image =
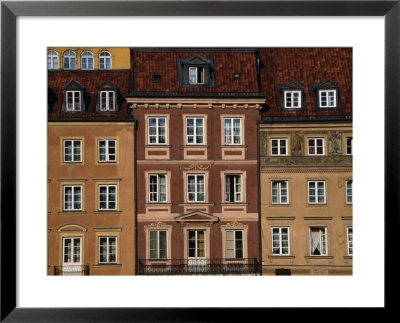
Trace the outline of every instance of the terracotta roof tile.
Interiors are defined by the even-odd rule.
[[[352,116],[352,48],[260,48],[258,51],[261,65],[260,75],[261,83],[261,91],[267,96],[266,103],[269,109],[263,112],[263,116],[324,116],[331,115]],[[312,84],[321,83],[327,80],[338,84],[341,101],[342,109],[334,110],[315,110],[311,88]],[[306,102],[306,111],[281,111],[278,85],[287,83],[294,81],[303,85]]]
[[[49,90],[54,97],[55,101],[48,114],[49,119],[65,118],[72,119],[103,119],[107,118],[112,119],[119,118],[123,118],[130,114],[130,110],[127,110],[127,105],[125,101],[125,97],[129,93],[130,71],[108,71],[104,72],[92,71],[48,71],[48,87],[52,90]],[[61,112],[61,108],[63,97],[63,92],[62,87],[73,80],[78,82],[85,87],[86,92],[89,94],[90,102],[86,108],[86,112],[78,113]],[[98,90],[97,87],[105,81],[108,81],[118,86],[121,98],[120,110],[112,113],[96,112],[96,103]]]

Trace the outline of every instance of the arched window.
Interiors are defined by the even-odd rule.
[[[57,52],[53,50],[49,50],[48,53],[48,59],[47,57],[48,65],[48,69],[58,69],[58,56]]]
[[[76,55],[74,51],[68,50],[64,53],[63,59],[63,63],[64,69],[76,69]]]
[[[107,51],[101,51],[99,55],[99,69],[103,70],[108,69],[106,70],[111,69],[111,54]]]
[[[94,66],[94,61],[93,54],[89,51],[84,51],[81,55],[81,69],[84,70],[93,70]]]

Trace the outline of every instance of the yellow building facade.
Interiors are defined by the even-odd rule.
[[[352,275],[352,247],[353,239],[352,216],[352,123],[333,121],[328,123],[283,123],[265,122],[260,124],[260,199],[261,213],[262,271],[263,275]]]

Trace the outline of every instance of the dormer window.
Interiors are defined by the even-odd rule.
[[[282,84],[277,87],[279,92],[281,109],[284,110],[303,110],[307,107],[305,105],[304,92],[304,86],[301,84],[291,80],[288,84]]]
[[[115,111],[115,92],[113,91],[100,91],[100,100],[101,98],[100,106],[100,110],[103,111]]]
[[[64,97],[62,105],[62,110],[66,112],[80,112],[84,111],[85,103],[84,97],[85,89],[79,82],[73,80],[68,83],[62,87],[64,93]]]
[[[316,109],[341,109],[341,104],[340,97],[339,88],[338,84],[327,80],[319,84],[312,84],[312,90],[313,96]]]
[[[66,111],[80,111],[81,109],[81,92],[79,91],[66,91]]]
[[[119,109],[118,100],[117,100],[119,92],[119,87],[114,84],[108,81],[106,81],[102,83],[96,88],[98,89],[97,104],[97,111],[106,112],[113,112],[118,110]]]
[[[76,56],[75,52],[71,50],[66,50],[68,51],[64,52],[63,59],[63,63],[64,69],[76,69]]]
[[[204,67],[189,67],[189,83],[192,84],[204,84]]]
[[[184,59],[182,58],[178,59],[178,77],[179,87],[214,87],[213,60],[204,57],[200,55],[195,55],[191,57]]]

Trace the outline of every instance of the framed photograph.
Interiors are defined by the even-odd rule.
[[[1,1],[1,321],[103,322],[236,321],[238,313],[243,311],[249,315],[266,315],[269,308],[368,307],[391,309],[394,305],[389,292],[398,282],[388,255],[395,254],[393,238],[398,234],[398,133],[399,107],[400,1],[217,1]],[[80,273],[88,273],[80,250],[87,228],[77,223],[76,214],[86,212],[83,197],[92,184],[99,191],[92,203],[96,214],[120,216],[119,205],[133,202],[116,194],[128,184],[114,175],[113,180],[93,175],[91,179],[69,180],[66,174],[53,179],[47,174],[51,158],[69,168],[91,162],[102,167],[121,163],[124,136],[119,134],[118,113],[127,107],[117,99],[121,94],[117,84],[135,76],[127,71],[113,82],[104,82],[89,91],[97,95],[95,110],[114,116],[118,123],[109,134],[96,118],[93,142],[97,143],[92,155],[78,153],[89,147],[89,141],[71,133],[58,137],[59,122],[49,129],[51,84],[62,84],[61,111],[80,110],[86,104],[85,89],[78,82],[64,82],[47,73],[49,50],[59,58],[58,48],[121,48],[127,50],[112,54],[139,61],[151,49],[160,57],[164,47],[175,53],[178,48],[240,48],[242,69],[253,48],[342,48],[344,54],[349,48],[353,71],[354,151],[352,143],[353,135],[343,122],[340,132],[351,134],[351,143],[337,139],[334,128],[320,138],[305,135],[315,160],[341,141],[339,150],[350,151],[354,165],[354,197],[352,173],[345,174],[346,181],[333,183],[343,192],[344,208],[337,211],[343,222],[354,220],[356,230],[354,254],[342,256],[344,263],[353,263],[351,276],[346,276],[340,267],[330,269],[338,275],[334,277],[317,270],[322,276],[299,275],[295,277],[212,275],[161,276],[153,275],[131,276],[129,266],[121,265],[118,260],[126,255],[119,245],[120,240],[133,239],[134,233],[110,224],[93,226],[93,257],[97,263],[89,269],[99,273],[89,277],[54,277],[68,274],[67,265],[78,264]],[[207,165],[182,163],[180,167],[188,191],[182,203],[185,213],[178,217],[176,227],[157,221],[157,217],[148,223],[142,220],[140,238],[150,244],[137,252],[144,258],[167,258],[170,232],[182,229],[185,252],[193,258],[185,266],[198,269],[210,251],[206,240],[213,226],[187,225],[189,217],[206,219],[210,224],[216,219],[206,211],[191,212],[189,201],[208,202],[208,197],[201,188],[209,181]],[[142,150],[152,164],[151,155],[170,154],[169,148],[155,148],[150,144],[174,142],[173,136],[163,137],[164,122],[170,127],[171,122],[166,115],[148,116],[145,98],[139,88],[127,95],[128,107],[144,109],[137,120],[146,130],[147,146]],[[174,58],[180,68],[179,85],[192,88],[213,84],[216,57],[199,53]],[[142,168],[147,208],[164,210],[171,195],[169,171],[157,172]],[[221,171],[222,192],[227,209],[246,207],[246,177],[250,167],[239,171]],[[192,115],[184,117],[186,128],[184,154],[207,154],[207,115]],[[238,221],[219,227],[225,257],[251,258],[241,243],[254,231]],[[319,111],[329,106],[339,110],[346,107],[340,87],[327,76],[312,85]],[[282,109],[297,110],[311,104],[311,96],[306,100],[302,83],[273,84],[280,96],[274,99]],[[331,260],[326,251],[327,230],[320,226],[322,215],[308,214],[301,219],[313,224],[304,235],[310,236],[310,250]],[[234,113],[219,121],[230,136],[219,141],[236,143],[234,154],[245,154],[242,132],[251,132]],[[260,128],[265,130],[265,140],[271,140],[271,166],[276,155],[294,154],[296,140],[282,139],[282,128],[270,130],[266,121]],[[326,204],[326,193],[334,187],[314,178],[308,178],[309,204]],[[272,204],[288,204],[288,182],[272,177],[268,179]],[[87,68],[94,62],[106,70],[108,53],[94,50],[95,54],[80,55],[79,66]],[[289,226],[272,226],[262,234],[286,241]],[[57,232],[48,231],[51,211],[58,217],[69,212],[69,224],[54,225]],[[47,244],[51,239],[67,257],[55,257],[50,267]],[[49,186],[59,189],[59,203],[52,209],[47,203]],[[252,98],[254,106],[242,105],[235,96],[235,107],[257,111],[262,98]],[[339,244],[353,237],[353,224],[342,227],[346,234],[337,237]],[[143,272],[155,269],[151,262],[135,262]],[[152,84],[157,84],[166,74],[152,72]],[[246,77],[246,72],[234,71],[231,82]],[[285,256],[289,249],[283,243],[274,253]],[[275,275],[287,275],[287,269],[277,267],[272,269]],[[216,99],[207,109],[226,108]],[[106,266],[116,273],[111,277],[101,276]],[[324,287],[317,298],[310,285]],[[352,207],[354,198],[354,219],[348,215],[348,203]],[[271,212],[265,218],[273,221],[280,214]],[[274,54],[266,55],[261,51],[261,59],[272,60]],[[314,254],[305,254],[302,258],[309,263]],[[51,145],[63,147],[62,152],[51,150]],[[369,293],[362,292],[367,283]],[[250,265],[252,272],[260,267]],[[156,240],[157,248],[150,246]]]

